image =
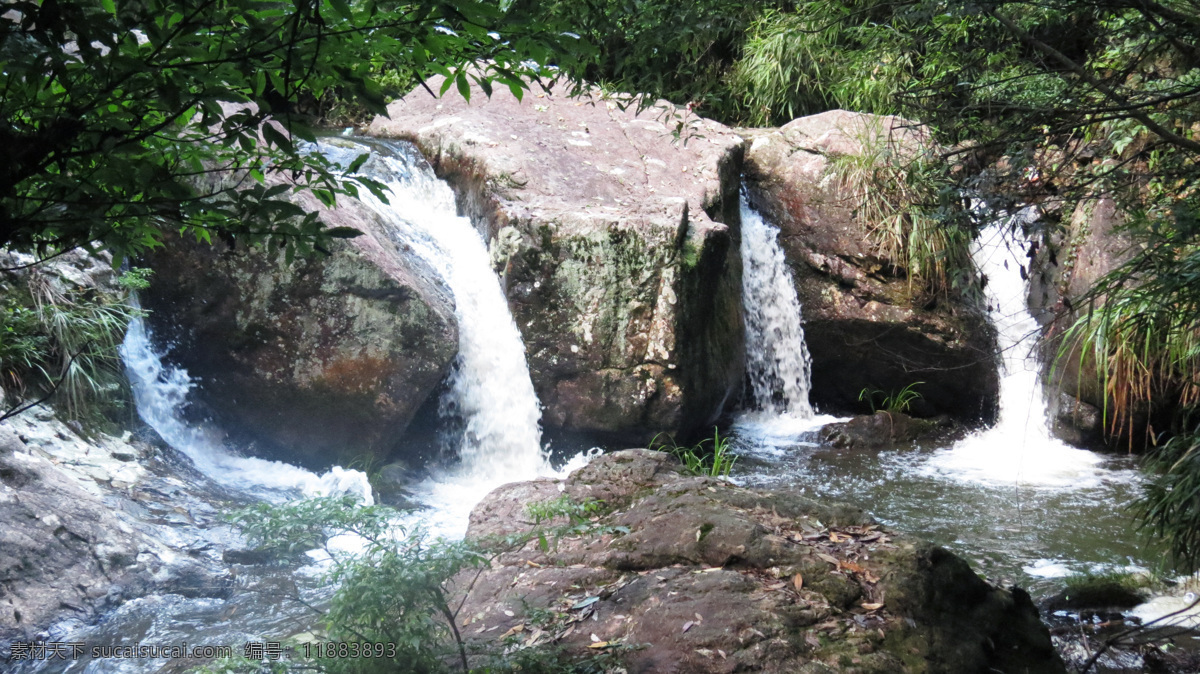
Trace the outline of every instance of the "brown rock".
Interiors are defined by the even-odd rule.
[[[848,421],[830,424],[821,428],[820,435],[822,441],[838,448],[851,448],[874,449],[910,442],[940,427],[936,421],[916,419],[904,413],[879,411],[873,414],[854,417]]]
[[[528,93],[520,102],[508,91],[498,91],[489,99],[476,89],[469,104],[457,95],[435,100],[422,87],[389,107],[389,119],[378,118],[370,125],[370,134],[413,140],[457,193],[460,212],[470,216],[487,236],[515,318],[525,338],[532,377],[544,409],[543,423],[552,428],[602,433],[644,442],[660,431],[687,432],[708,424],[733,400],[741,385],[744,357],[737,234],[742,141],[722,125],[690,117],[663,103],[638,114],[592,94],[573,99],[559,93]],[[687,119],[686,143],[671,136],[675,119]]]
[[[812,356],[812,402],[834,409],[867,411],[858,399],[863,388],[893,393],[917,381],[921,398],[913,403],[913,413],[921,417],[946,413],[963,420],[974,421],[994,415],[998,392],[994,335],[982,312],[961,303],[939,301],[931,305],[914,295],[897,262],[880,257],[869,237],[872,224],[856,213],[856,205],[829,176],[830,155],[862,152],[864,138],[885,137],[890,141],[881,161],[900,161],[913,155],[927,144],[925,131],[904,120],[836,110],[792,121],[778,130],[749,130],[745,174],[752,204],[781,229],[780,241],[793,271],[804,314],[806,340]]]
[[[444,376],[458,348],[452,297],[430,267],[389,239],[380,218],[359,202],[344,197],[335,211],[324,210],[311,196],[301,200],[304,208],[322,211],[322,220],[330,226],[350,226],[364,232],[363,236],[333,243],[329,257],[315,257],[286,264],[281,253],[245,248],[231,249],[222,242],[206,245],[175,238],[147,258],[156,275],[144,299],[158,341],[173,344],[169,358],[198,380],[197,396],[207,413],[236,438],[252,443],[261,453],[298,457],[319,463],[341,462],[364,454],[387,455],[415,414]]]
[[[1144,445],[1151,435],[1144,432],[1147,427],[1169,427],[1173,412],[1169,396],[1162,398],[1163,405],[1133,405],[1130,418],[1122,418],[1114,430],[1112,416],[1106,421],[1100,410],[1112,407],[1106,404],[1103,379],[1090,356],[1082,358],[1077,344],[1064,344],[1062,336],[1075,322],[1090,311],[1091,303],[1085,296],[1096,282],[1128,260],[1133,252],[1133,242],[1122,229],[1127,217],[1110,197],[1080,201],[1075,207],[1065,228],[1051,229],[1045,234],[1031,263],[1030,308],[1044,329],[1043,350],[1048,386],[1057,399],[1052,399],[1056,413],[1053,426],[1054,433],[1066,442],[1082,447],[1094,448],[1105,444],[1126,448]]]
[[[843,506],[826,506],[795,495],[739,488],[721,480],[685,476],[670,456],[644,450],[629,450],[603,456],[561,482],[546,480],[504,487],[488,495],[472,515],[471,537],[490,532],[530,530],[531,521],[521,522],[524,505],[538,498],[606,493],[606,513],[596,520],[596,530],[557,537],[550,531],[545,549],[535,536],[528,545],[502,553],[489,569],[457,578],[462,633],[470,641],[486,642],[517,632],[525,646],[561,645],[569,655],[583,655],[618,646],[625,671],[643,673],[809,672],[904,673],[1014,671],[1058,674],[1065,671],[1027,594],[995,588],[976,576],[962,560],[939,548],[897,541],[860,511]]]

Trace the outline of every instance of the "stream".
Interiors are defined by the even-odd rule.
[[[974,258],[988,278],[989,305],[1004,355],[999,423],[953,442],[885,451],[832,450],[815,442],[815,430],[836,418],[814,411],[808,400],[810,359],[803,337],[802,310],[777,240],[778,231],[742,202],[743,296],[746,302],[748,369],[752,397],[731,430],[738,461],[732,478],[740,484],[792,490],[824,500],[841,500],[863,507],[888,526],[937,542],[967,558],[980,573],[995,581],[1027,587],[1036,598],[1056,591],[1064,575],[1085,571],[1153,568],[1155,561],[1142,548],[1123,509],[1136,495],[1139,480],[1131,459],[1073,449],[1049,437],[1036,362],[1029,353],[1036,327],[1024,306],[1024,289],[1000,222],[982,234]],[[454,293],[460,330],[459,352],[440,410],[455,460],[433,470],[412,488],[413,500],[425,507],[413,516],[438,534],[462,536],[470,509],[490,490],[506,482],[563,474],[587,461],[587,453],[552,461],[540,435],[540,407],[530,380],[523,347],[483,240],[467,218],[456,215],[452,191],[407,144],[339,139],[322,144],[321,151],[346,164],[363,151],[373,151],[363,171],[389,186],[389,205],[364,195],[364,201],[391,223],[396,244],[413,249],[436,269]],[[365,474],[335,466],[321,475],[282,463],[244,457],[225,445],[220,431],[183,422],[192,382],[186,372],[165,364],[169,346],[157,344],[139,319],[131,327],[122,350],[142,419],[171,447],[149,484],[186,513],[217,513],[261,498],[274,502],[323,494],[352,494],[366,504],[373,498]],[[50,629],[49,640],[97,645],[174,644],[232,646],[237,655],[245,642],[279,640],[314,628],[315,614],[288,596],[319,605],[331,591],[315,582],[315,565],[296,570],[264,566],[238,566],[226,589],[206,596],[154,595],[125,602],[93,626],[67,619]],[[218,516],[180,519],[143,518],[144,529],[194,540],[195,556],[219,568],[224,550],[245,544]],[[19,663],[14,674],[156,672],[170,660],[84,659]]]
[[[947,446],[933,444],[886,451],[836,450],[818,445],[815,431],[833,418],[816,415],[805,399],[781,407],[768,388],[755,387],[754,410],[742,414],[734,426],[735,479],[744,485],[795,490],[812,497],[844,501],[861,507],[889,526],[939,543],[971,560],[979,572],[994,580],[1027,588],[1036,598],[1056,591],[1059,579],[1072,573],[1151,569],[1155,562],[1142,547],[1124,510],[1136,495],[1139,477],[1132,458],[1072,448],[1050,436],[1034,344],[1039,327],[1025,306],[1026,284],[1018,271],[1025,253],[1009,233],[1017,218],[998,218],[979,235],[972,258],[985,276],[989,315],[997,330],[1002,360],[998,422]],[[795,305],[786,313],[801,312],[777,242],[778,230],[743,203],[744,299],[768,294],[790,298]],[[765,313],[748,310],[748,333],[767,336],[766,345],[748,338],[748,349],[765,353],[804,353],[802,328],[790,325],[782,332],[755,325]],[[808,392],[808,370],[783,358],[749,357],[750,380],[802,379],[790,390]],[[765,287],[779,288],[777,293],[763,293]]]

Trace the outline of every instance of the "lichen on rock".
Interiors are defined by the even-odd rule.
[[[551,428],[588,432],[643,443],[661,431],[687,435],[714,420],[737,398],[743,372],[743,328],[740,303],[740,263],[737,253],[738,193],[743,141],[724,127],[661,102],[640,112],[620,107],[593,91],[575,99],[556,89],[518,100],[505,90],[487,96],[475,89],[469,103],[460,97],[430,98],[420,87],[371,124],[370,134],[412,140],[456,191],[460,213],[469,216],[489,240],[516,321],[525,340],[532,378],[544,408],[543,423]],[[689,126],[684,139],[675,139],[660,119],[677,116]]]

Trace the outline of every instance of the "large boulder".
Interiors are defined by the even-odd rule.
[[[1079,348],[1069,343],[1063,353],[1063,335],[1079,317],[1088,313],[1091,304],[1084,299],[1095,283],[1129,259],[1134,244],[1123,230],[1125,215],[1109,197],[1078,201],[1062,226],[1045,228],[1030,265],[1030,289],[1028,301],[1031,311],[1043,327],[1045,339],[1044,352],[1050,386],[1060,394],[1052,399],[1055,420],[1053,431],[1063,440],[1081,446],[1094,446],[1104,442],[1105,428],[1100,410],[1107,409],[1102,378],[1089,358],[1080,358]],[[1145,423],[1145,410],[1139,410],[1140,422]]]
[[[964,300],[944,299],[932,302],[915,294],[900,264],[881,255],[871,236],[875,224],[857,210],[859,205],[832,175],[831,165],[834,155],[864,155],[867,145],[885,144],[878,161],[907,161],[929,143],[924,131],[901,119],[836,110],[792,121],[778,130],[746,130],[750,144],[745,157],[745,176],[752,205],[781,230],[780,242],[792,270],[803,309],[806,339],[812,358],[812,403],[832,409],[868,411],[860,396],[864,389],[893,394],[916,382],[920,397],[911,404],[913,413],[923,417],[944,413],[969,422],[993,416],[997,404],[998,382],[995,336],[983,312]]]
[[[794,494],[740,488],[719,479],[685,476],[671,456],[645,450],[630,450],[602,456],[562,481],[547,480],[507,485],[486,496],[472,514],[469,538],[506,537],[535,528],[526,506],[565,495],[577,503],[596,498],[604,502],[591,532],[575,527],[569,533],[534,535],[527,545],[501,553],[489,568],[464,574],[456,582],[462,633],[469,641],[488,642],[517,635],[523,647],[555,645],[574,655],[610,650],[630,674],[777,672],[870,674],[1010,672],[1058,674],[1065,671],[1028,595],[994,587],[978,577],[963,560],[941,548],[896,537],[854,507],[821,504]]]
[[[560,92],[526,94],[521,101],[504,89],[488,98],[476,87],[469,102],[456,94],[438,100],[421,88],[389,106],[389,118],[376,118],[369,134],[413,141],[456,191],[460,212],[470,217],[488,240],[514,316],[525,340],[532,378],[544,409],[543,423],[549,427],[643,441],[662,431],[689,433],[716,419],[741,389],[744,353],[738,248],[738,193],[743,141],[723,127],[661,103],[640,113],[589,93],[574,99]],[[676,121],[686,121],[682,139],[671,134]]]
[[[445,376],[458,349],[453,297],[432,268],[388,235],[386,222],[359,201],[342,198],[336,210],[325,209],[308,195],[300,200],[307,210],[319,210],[326,225],[355,227],[364,235],[332,244],[329,255],[286,262],[282,252],[173,238],[147,258],[156,275],[143,299],[155,337],[171,346],[168,359],[187,370],[198,384],[195,395],[203,410],[236,439],[253,445],[258,453],[323,465],[364,455],[385,456],[393,450],[411,420]]]

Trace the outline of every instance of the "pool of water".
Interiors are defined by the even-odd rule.
[[[1065,480],[1059,465],[1039,463],[1036,456],[1021,458],[999,438],[992,438],[998,464],[1006,465],[1021,459],[1028,463],[1023,471],[1001,470],[999,479],[983,479],[984,471],[951,472],[941,469],[967,441],[920,444],[887,450],[835,449],[818,443],[815,423],[794,425],[791,433],[759,424],[738,423],[732,428],[733,452],[739,457],[732,474],[735,481],[746,486],[789,490],[823,500],[837,500],[861,507],[890,528],[938,543],[968,559],[979,574],[1004,585],[1014,584],[1029,590],[1035,598],[1047,596],[1061,587],[1061,578],[1074,573],[1108,570],[1150,570],[1160,555],[1143,544],[1126,509],[1138,493],[1139,476],[1132,457],[1087,453],[1093,461],[1081,461],[1074,479]],[[1059,471],[1048,484],[1038,479],[1044,467]]]

